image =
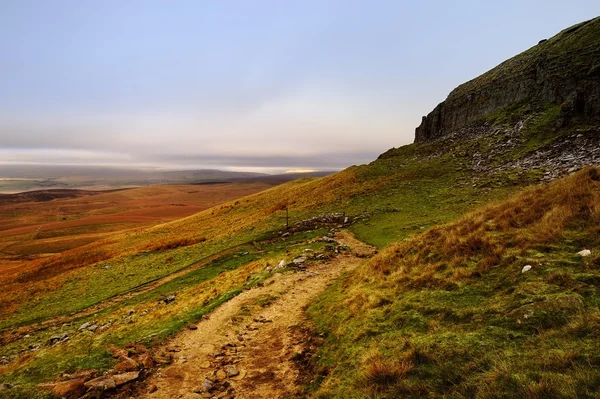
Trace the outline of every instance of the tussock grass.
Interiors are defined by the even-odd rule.
[[[309,387],[315,397],[457,397],[592,398],[600,388],[600,340],[600,293],[597,289],[600,277],[600,169],[588,168],[576,174],[548,185],[529,188],[504,201],[486,205],[448,224],[433,227],[404,241],[392,244],[350,276],[338,283],[309,309],[309,314],[327,338],[315,367],[321,376],[319,382]],[[586,258],[574,254],[584,248],[592,249],[592,255]],[[370,361],[354,364],[351,360],[362,357]],[[534,266],[529,272],[520,273],[525,264]]]

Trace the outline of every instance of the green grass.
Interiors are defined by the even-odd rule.
[[[307,243],[306,241],[324,234],[326,230],[318,229],[313,231],[294,234],[282,241],[267,241],[244,245],[209,262],[200,268],[189,272],[145,293],[140,294],[86,317],[73,320],[70,326],[63,326],[59,330],[49,329],[30,333],[30,337],[23,342],[16,342],[0,348],[0,356],[10,356],[16,354],[25,345],[47,342],[51,335],[66,332],[72,339],[66,344],[50,348],[44,346],[42,350],[32,353],[32,357],[25,365],[10,373],[0,376],[0,383],[6,381],[27,386],[54,379],[58,374],[87,368],[105,370],[113,366],[114,362],[106,351],[109,345],[123,346],[128,343],[135,342],[150,346],[160,344],[189,324],[197,321],[220,305],[247,289],[252,288],[269,277],[270,273],[264,271],[265,264],[269,263],[273,265],[281,259],[291,260],[302,253],[304,249],[323,250],[323,243]],[[108,324],[113,319],[113,326],[104,333],[78,333],[77,328],[86,321],[101,325]],[[176,294],[175,302],[165,305],[158,302],[170,294]],[[123,321],[131,308],[136,311],[130,323]],[[263,306],[274,299],[266,296],[260,302]]]
[[[321,398],[397,397],[558,398],[593,398],[600,389],[599,333],[600,329],[600,255],[597,223],[600,217],[600,185],[597,171],[583,173],[550,186],[528,191],[508,201],[486,207],[451,224],[436,227],[388,248],[353,275],[339,281],[310,307],[308,313],[315,323],[317,331],[327,337],[312,365],[317,376],[304,393]],[[592,248],[595,255],[586,259],[574,254],[583,248]],[[528,263],[534,266],[532,270],[522,275],[521,268]]]

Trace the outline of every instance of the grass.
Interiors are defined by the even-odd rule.
[[[285,224],[285,206],[289,209],[291,223],[330,212],[344,212],[348,215],[370,215],[349,227],[358,238],[383,250],[359,272],[337,281],[309,311],[326,340],[315,368],[317,374],[307,391],[318,397],[416,397],[445,392],[457,396],[491,397],[499,389],[529,397],[559,390],[564,397],[596,388],[594,331],[599,302],[594,286],[600,281],[595,255],[584,263],[572,253],[592,243],[593,230],[581,215],[595,207],[593,171],[567,183],[530,189],[518,197],[486,207],[455,221],[467,212],[490,201],[498,201],[537,180],[542,172],[513,169],[483,176],[474,175],[472,156],[497,147],[499,137],[478,137],[454,142],[450,147],[444,142],[419,143],[390,150],[368,165],[355,166],[321,179],[302,179],[207,209],[192,216],[147,228],[132,229],[55,256],[30,262],[27,273],[3,275],[0,296],[0,327],[4,336],[32,334],[3,346],[0,353],[12,356],[30,344],[45,343],[55,330],[41,328],[40,323],[59,316],[72,323],[58,329],[73,336],[68,345],[31,352],[0,371],[0,382],[13,381],[24,387],[55,379],[59,373],[89,367],[103,371],[113,365],[105,353],[108,346],[139,342],[152,346],[162,342],[219,305],[266,277],[265,267],[299,256],[305,247],[322,250],[319,243],[309,244],[305,241],[326,233],[324,229],[293,234],[283,241],[276,239]],[[541,108],[523,131],[523,144],[489,162],[518,158],[548,143],[563,132],[545,132],[556,118],[556,108]],[[85,320],[110,327],[94,337],[75,331]],[[493,123],[504,124],[519,107],[494,116]],[[566,380],[556,381],[559,367],[569,364]],[[247,306],[264,306],[274,299],[266,296]],[[518,274],[525,263],[535,266],[529,274]],[[166,306],[160,299],[176,293],[176,300]],[[132,295],[117,303],[109,302],[118,295]],[[151,289],[144,288],[161,279],[169,279]],[[518,322],[519,312],[534,315]],[[585,319],[572,308],[589,311]]]
[[[352,276],[340,281],[308,310],[326,340],[314,365],[318,378],[307,389],[313,396],[325,398],[367,397],[392,398],[401,396],[420,397],[434,396],[491,398],[504,397],[539,398],[543,397],[592,398],[600,388],[598,333],[600,326],[598,279],[600,275],[600,241],[598,231],[600,216],[600,170],[591,168],[550,185],[532,188],[501,202],[485,206],[449,224],[434,227],[409,239],[389,246]],[[591,248],[594,254],[586,259],[575,254],[583,248]],[[520,273],[526,263],[534,266],[530,272]],[[354,359],[367,359],[357,364]]]
[[[324,229],[295,234],[285,239],[244,245],[206,262],[202,267],[184,274],[148,291],[81,318],[72,319],[70,323],[56,329],[45,329],[31,332],[27,339],[2,346],[0,356],[11,356],[17,354],[24,345],[42,343],[42,350],[31,352],[17,364],[0,374],[0,383],[8,381],[33,388],[38,383],[54,379],[61,373],[90,368],[98,370],[105,370],[115,365],[106,349],[112,345],[123,346],[133,341],[148,346],[154,346],[160,344],[187,325],[196,321],[239,293],[260,283],[272,274],[264,270],[266,265],[276,265],[281,258],[290,260],[302,253],[305,248],[320,249],[324,243],[307,243],[306,241],[324,234]],[[60,333],[68,333],[71,338],[67,344],[51,348],[43,344],[52,336]],[[78,327],[85,322],[89,322],[101,326],[109,326],[108,330],[98,333],[78,332]],[[266,306],[276,298],[262,297],[257,300],[257,306]],[[173,293],[177,299],[167,305],[160,301]]]

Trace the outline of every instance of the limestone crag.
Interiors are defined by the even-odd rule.
[[[482,75],[461,85],[451,92],[446,100],[438,105],[433,111],[423,118],[421,125],[415,129],[415,142],[423,142],[442,137],[505,107],[518,103],[531,104],[532,107],[553,104],[561,105],[561,117],[563,123],[568,123],[569,118],[575,115],[579,115],[591,120],[600,120],[600,16],[564,30],[555,36],[508,60]]]

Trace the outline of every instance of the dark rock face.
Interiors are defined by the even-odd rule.
[[[424,142],[444,136],[506,106],[521,102],[529,102],[539,104],[561,104],[561,116],[566,123],[572,115],[581,115],[592,120],[600,119],[600,16],[564,30],[555,36],[508,60],[482,75],[458,87],[450,93],[447,99],[436,107],[430,114],[423,118],[420,126],[416,128],[415,142]]]

